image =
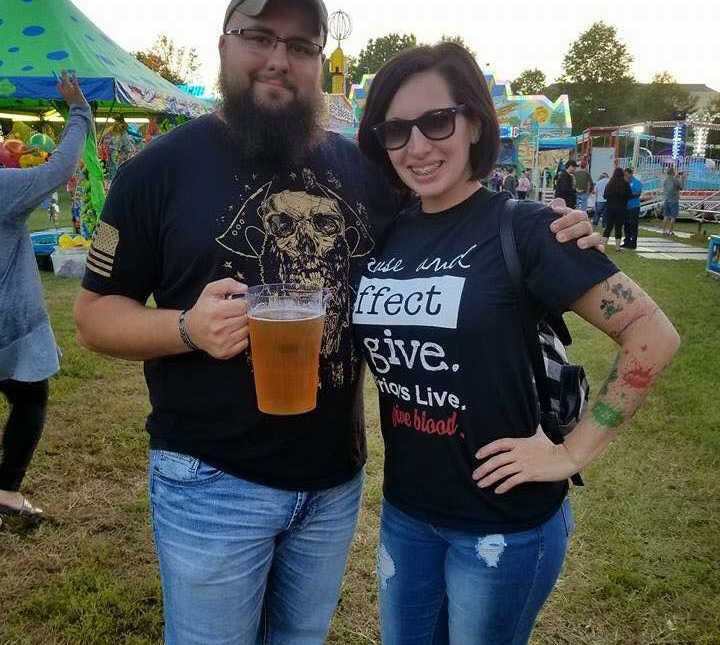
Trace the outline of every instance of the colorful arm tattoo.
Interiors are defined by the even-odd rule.
[[[600,397],[606,396],[608,392],[609,385],[614,382],[618,379],[618,366],[620,358],[620,353],[616,357],[610,372],[598,395]]]
[[[617,355],[613,364],[611,371],[599,392],[597,400],[591,411],[593,419],[604,429],[616,429],[628,418],[630,417],[644,395],[650,387],[655,375],[655,370],[651,367],[644,367],[625,350]],[[641,351],[645,352],[648,346],[642,344]],[[611,385],[613,392],[610,394]]]
[[[605,285],[605,290],[609,292],[608,297],[601,300],[600,310],[602,310],[604,318],[608,320],[618,313],[624,310],[623,303],[628,304],[635,302],[635,295],[630,287],[625,287],[622,283],[618,282],[611,286],[606,280]]]
[[[620,426],[623,422],[625,417],[620,409],[605,402],[600,401],[595,404],[592,410],[593,419],[603,428],[608,429],[614,429]]]

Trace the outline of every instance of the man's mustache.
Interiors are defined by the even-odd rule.
[[[278,85],[295,93],[297,91],[297,87],[286,79],[282,77],[278,76],[271,76],[253,75],[250,79],[254,82],[261,82],[265,83],[270,82]]]

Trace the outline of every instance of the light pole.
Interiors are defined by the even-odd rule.
[[[632,161],[631,168],[632,166],[633,171],[636,170],[637,166],[639,151],[639,143],[640,135],[644,130],[644,126],[638,125],[632,128],[634,135],[634,141]]]
[[[538,194],[538,201],[542,201],[544,188],[541,184],[541,178],[539,168],[539,157],[540,135],[540,122],[535,118],[536,135],[535,140],[535,146],[532,177],[533,189],[536,191],[540,191]]]

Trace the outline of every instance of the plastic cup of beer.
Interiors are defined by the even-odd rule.
[[[331,291],[318,287],[308,287],[295,284],[281,283],[255,286],[248,289],[247,296],[250,342],[258,407],[261,412],[274,415],[294,415],[309,412],[317,406],[319,359],[324,327],[325,306]]]

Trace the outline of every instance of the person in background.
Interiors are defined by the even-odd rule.
[[[604,195],[604,191],[609,180],[609,174],[603,171],[594,187],[595,195],[595,209],[592,222],[593,226],[597,226],[599,223],[604,228],[606,223],[605,219],[606,201]]]
[[[489,172],[500,145],[497,118],[486,81],[474,57],[453,42],[435,46],[406,49],[383,66],[372,83],[358,135],[359,149],[383,169],[389,181],[419,196],[419,202],[404,211],[366,262],[353,313],[354,332],[378,387],[380,423],[385,445],[383,499],[377,565],[382,645],[524,645],[561,569],[573,524],[566,480],[599,456],[627,425],[663,368],[670,362],[680,342],[676,330],[650,297],[603,254],[557,243],[547,229],[554,213],[535,201],[513,204],[512,228],[527,299],[533,303],[525,325],[536,325],[539,313],[572,310],[619,344],[616,364],[590,410],[561,444],[553,444],[540,427],[537,399],[522,332],[523,319],[503,255],[500,229],[508,216],[508,194],[485,191],[477,180]],[[626,377],[633,371],[649,375],[637,382]],[[377,270],[392,265],[392,275]]]
[[[680,173],[676,176],[674,168],[670,167],[667,171],[667,175],[663,183],[664,205],[663,235],[668,236],[674,236],[674,225],[679,213],[680,192],[682,188],[683,173]]]
[[[119,167],[136,153],[136,147],[129,134],[128,125],[122,116],[116,116],[115,121],[102,138],[101,146],[107,150],[105,168],[107,181],[111,183],[116,174]]]
[[[539,195],[538,197],[539,201],[543,201],[545,192],[550,190],[554,190],[554,179],[551,171],[549,167],[545,166],[542,171],[540,181]]]
[[[577,203],[577,194],[575,184],[574,175],[578,164],[573,160],[569,160],[562,170],[559,171],[556,177],[555,192],[555,197],[563,199],[568,207],[575,208]]]
[[[625,223],[625,238],[622,247],[633,250],[637,248],[637,241],[640,211],[640,197],[642,193],[643,186],[639,179],[634,176],[633,168],[625,168],[624,176],[632,192],[632,197],[628,200],[627,207],[627,213]]]
[[[574,174],[575,182],[575,187],[577,192],[576,203],[576,207],[580,210],[587,211],[587,204],[589,195],[592,190],[592,180],[589,172],[587,168],[587,161],[581,158],[580,165],[576,170]]]
[[[503,175],[501,170],[499,167],[495,167],[492,177],[491,182],[492,188],[495,192],[499,192],[502,188],[503,180]]]
[[[71,198],[71,215],[74,232],[77,234],[82,234],[82,211],[84,202],[85,192],[84,164],[81,159],[73,175],[67,184],[66,189]]]
[[[514,198],[518,198],[518,180],[516,176],[516,171],[514,167],[510,167],[508,173],[503,182],[503,189],[511,194]]]
[[[612,178],[609,181],[603,193],[606,201],[606,225],[603,234],[603,238],[605,243],[614,227],[616,248],[620,251],[623,226],[627,215],[627,203],[632,197],[632,191],[626,179],[622,168],[615,168]]]
[[[33,210],[71,178],[83,151],[87,134],[93,126],[91,111],[85,99],[75,76],[63,71],[57,89],[70,108],[63,139],[47,163],[27,169],[0,169],[0,295],[2,314],[0,321],[0,390],[8,400],[10,412],[2,438],[3,451],[0,466],[0,515],[39,516],[43,511],[29,502],[19,490],[42,432],[46,414],[49,389],[48,379],[59,370],[58,350],[43,300],[43,291],[27,226],[28,219]]]
[[[529,177],[529,171],[525,170],[522,174],[518,182],[518,198],[521,200],[525,200],[532,189],[532,184]]]

